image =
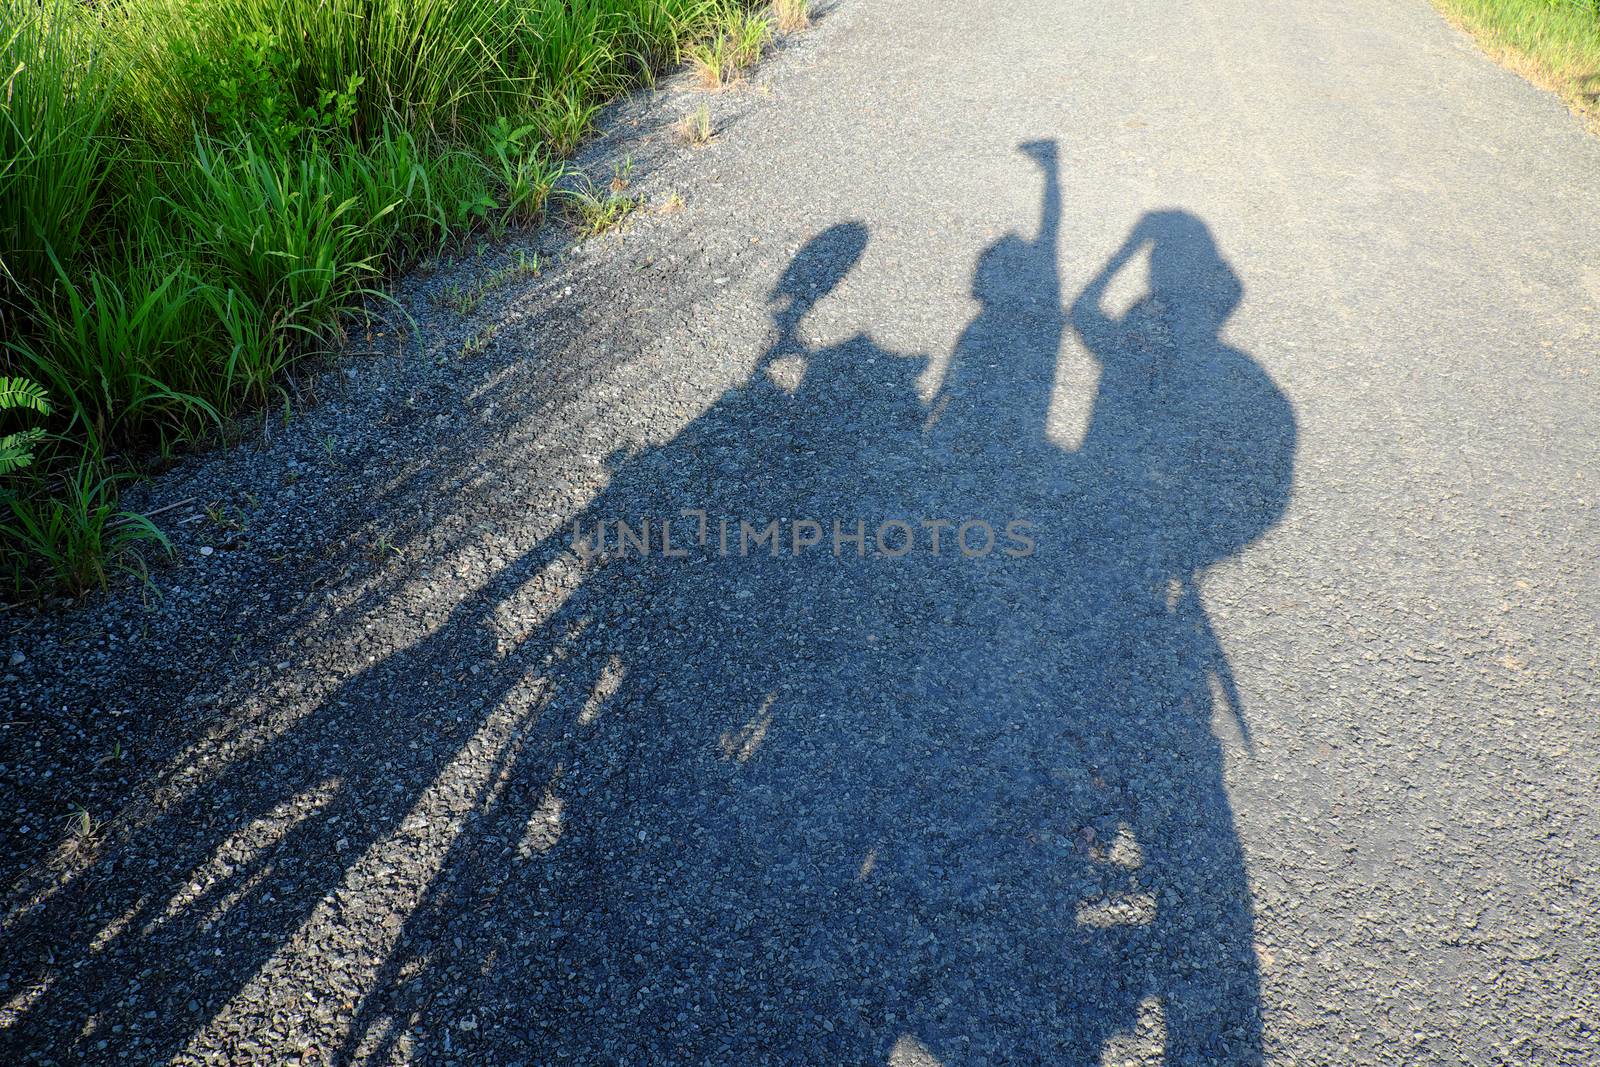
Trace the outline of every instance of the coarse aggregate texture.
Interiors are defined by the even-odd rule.
[[[1600,1060],[1600,463],[1599,145],[1558,102],[1492,65],[1420,0],[1282,0],[1271,5],[841,0],[731,91],[705,95],[679,79],[617,107],[583,162],[602,181],[625,160],[643,206],[620,231],[576,243],[557,226],[404,281],[401,317],[322,379],[317,404],[175,469],[144,491],[180,550],[150,581],[67,610],[15,619],[4,653],[0,1060],[7,1063],[876,1064],[1592,1064]],[[716,132],[703,149],[679,143],[673,124],[705,102]],[[650,551],[618,540],[617,520],[649,531]],[[465,316],[450,294],[485,290]]]

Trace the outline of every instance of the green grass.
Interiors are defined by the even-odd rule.
[[[689,45],[686,55],[695,69],[704,88],[713,90],[725,88],[736,83],[742,78],[743,72],[757,61],[773,33],[773,23],[769,16],[731,9],[718,23],[714,30],[705,40]]]
[[[641,206],[642,201],[638,198],[594,186],[586,182],[564,195],[569,215],[580,233],[592,237],[600,236],[621,226],[625,219]]]
[[[675,133],[681,142],[692,147],[702,147],[710,143],[715,133],[708,106],[701,104],[697,109],[681,117],[675,127]]]
[[[605,103],[707,41],[745,56],[764,39],[741,0],[128,0],[102,5],[59,0],[0,0],[0,374],[42,388],[46,406],[0,407],[0,440],[26,444],[29,461],[0,469],[0,575],[20,594],[57,587],[74,593],[103,584],[110,570],[143,568],[137,550],[166,544],[153,524],[117,510],[117,489],[148,461],[203,438],[247,406],[287,402],[285,378],[302,359],[339,349],[351,319],[393,275],[473,231],[498,232],[542,217],[566,173],[562,160],[584,139]],[[605,229],[626,213],[619,198],[593,195],[575,210],[587,230]]]
[[[1574,110],[1587,117],[1593,130],[1600,133],[1600,0],[1435,0],[1436,5],[1454,22],[1473,34],[1487,53],[1536,84],[1558,93]]]

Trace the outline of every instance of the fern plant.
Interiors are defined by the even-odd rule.
[[[41,386],[24,378],[0,376],[0,412],[11,410],[30,410],[41,415],[48,415],[50,410],[46,392]],[[34,458],[33,448],[44,435],[44,430],[38,426],[0,436],[0,476],[6,475],[31,464]]]

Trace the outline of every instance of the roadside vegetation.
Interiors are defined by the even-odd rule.
[[[293,404],[295,364],[338,349],[352,320],[394,274],[474,231],[496,233],[537,220],[558,203],[589,233],[608,229],[636,206],[621,174],[610,188],[568,179],[563,161],[585,138],[604,103],[685,59],[710,58],[724,85],[758,57],[780,13],[739,0],[126,0],[112,5],[65,0],[0,0],[0,574],[15,597],[52,589],[75,593],[104,584],[111,569],[140,569],[143,555],[166,544],[155,523],[119,508],[119,489],[252,406]],[[805,5],[783,0],[788,23]]]
[[[1434,0],[1448,17],[1473,35],[1488,54],[1536,84],[1559,94],[1572,109],[1588,118],[1591,128],[1600,134],[1600,0]]]

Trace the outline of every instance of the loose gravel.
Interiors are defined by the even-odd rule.
[[[1600,313],[1600,145],[1551,99],[1489,63],[1419,0],[967,5],[841,0],[733,90],[706,95],[679,78],[617,106],[581,163],[601,181],[622,170],[646,203],[619,232],[580,241],[559,223],[416,273],[344,361],[304,383],[317,403],[259,418],[235,445],[186,459],[135,498],[173,533],[178,559],[88,602],[9,618],[3,653],[0,1063],[54,1063],[1541,1064],[1600,1061],[1600,522],[1596,518]],[[704,102],[716,136],[694,149],[672,127]],[[616,521],[650,530],[651,552],[618,542]]]

